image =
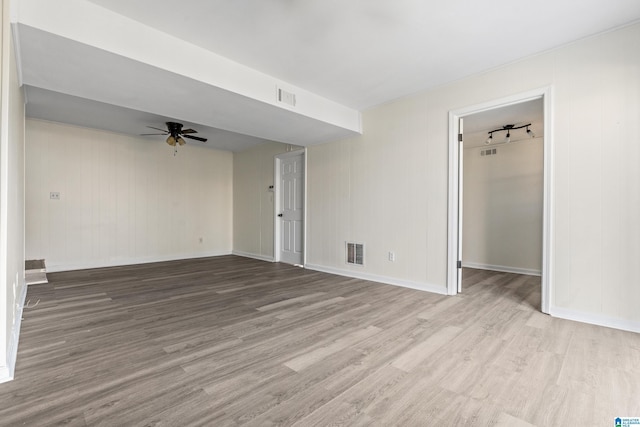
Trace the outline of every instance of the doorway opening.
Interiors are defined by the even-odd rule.
[[[549,313],[551,285],[550,281],[551,227],[551,178],[552,144],[550,87],[533,91],[450,112],[449,166],[448,265],[447,293],[453,295],[462,292],[462,269],[466,261],[466,266],[508,272],[541,275],[541,312]],[[525,162],[517,166],[505,162],[522,151],[541,155],[541,178],[528,176],[537,166]],[[465,197],[465,146],[468,155],[478,156],[470,159],[467,171],[492,175],[478,180],[488,182],[493,188],[482,188],[474,181],[467,181],[474,193]],[[513,204],[516,198],[520,206],[510,219],[502,214],[509,208],[504,201]],[[463,240],[465,229],[471,238],[485,239],[481,246]],[[532,217],[530,225],[524,225],[526,216]],[[523,245],[522,238],[529,238],[529,246]],[[510,126],[523,128],[509,132]],[[470,206],[475,212],[467,210],[465,199]],[[498,247],[501,241],[507,248]],[[477,211],[478,206],[482,206],[482,212]],[[464,143],[468,135],[470,143]],[[462,254],[466,247],[467,257]],[[531,123],[530,127],[522,126]]]
[[[274,258],[276,262],[282,262],[302,267],[305,263],[305,245],[306,177],[305,150],[297,150],[277,155],[275,159],[275,200],[274,207],[275,211],[274,238]]]

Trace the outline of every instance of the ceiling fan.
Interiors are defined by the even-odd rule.
[[[167,128],[166,130],[150,126],[146,127],[153,129],[163,132],[164,133],[156,133],[140,134],[144,136],[151,135],[168,135],[166,142],[171,146],[176,146],[176,144],[181,146],[185,144],[184,138],[192,139],[197,141],[206,142],[208,138],[204,138],[190,135],[198,131],[191,129],[182,129],[183,125],[182,123],[172,122],[166,122]]]

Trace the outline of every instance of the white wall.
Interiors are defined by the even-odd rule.
[[[45,259],[48,271],[66,270],[225,254],[232,253],[232,153],[190,144],[179,148],[176,156],[162,138],[133,137],[107,132],[36,120],[26,120],[26,259]],[[50,192],[60,192],[60,200],[50,200]]]
[[[308,191],[307,264],[311,268],[408,286],[442,293],[446,292],[445,282],[447,224],[446,219],[446,178],[447,141],[445,132],[442,146],[426,143],[433,131],[429,126],[429,113],[426,98],[422,97],[389,104],[366,112],[363,116],[365,133],[360,137],[308,148],[307,187]],[[347,265],[345,261],[345,241],[365,244],[365,266]],[[387,260],[390,251],[395,253],[395,262]],[[445,207],[444,216],[438,209],[439,201]]]
[[[604,34],[479,75],[374,108],[363,115],[364,135],[308,149],[308,233],[307,262],[313,268],[386,278],[391,282],[446,292],[447,274],[447,214],[448,112],[548,86],[552,86],[552,195],[554,226],[552,231],[551,314],[640,331],[640,288],[637,284],[637,263],[640,258],[640,84],[640,23]],[[344,242],[348,239],[365,242],[367,263],[364,267],[347,267],[344,262]],[[396,262],[386,261],[389,250],[396,251]]]
[[[271,261],[274,257],[274,192],[269,190],[269,186],[274,185],[274,164],[276,155],[299,148],[295,146],[274,142],[257,146],[234,154],[233,195],[234,222],[233,235],[233,249],[235,254]]]
[[[464,148],[463,221],[463,265],[472,267],[539,275],[542,267],[543,201],[543,138],[534,138],[507,144]],[[481,151],[494,147],[497,151],[496,155],[482,156]]]
[[[2,62],[0,96],[1,100],[0,111],[1,120],[0,133],[0,382],[12,379],[15,366],[22,309],[26,292],[24,276],[24,137],[24,97],[18,82],[16,63],[8,22],[8,1],[4,1],[2,7]]]

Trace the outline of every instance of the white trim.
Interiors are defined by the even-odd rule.
[[[640,322],[596,314],[552,306],[550,312],[551,316],[567,320],[576,321],[584,323],[638,333],[640,333]]]
[[[304,266],[307,269],[341,276],[354,278],[381,283],[396,286],[446,295],[447,291],[445,287],[424,283],[405,280],[389,277],[366,273],[362,273],[330,267],[326,267],[312,264],[308,264]]]
[[[304,162],[304,196],[303,205],[304,205],[303,220],[303,267],[307,262],[307,244],[306,246],[307,238],[307,221],[308,217],[307,212],[308,212],[307,205],[307,191],[308,187],[307,185],[308,181],[307,177],[308,163],[308,150],[306,146],[303,150]]]
[[[9,20],[12,25],[17,24],[19,20],[19,14],[20,2],[18,1],[11,1],[9,7]]]
[[[18,86],[21,87],[23,86],[23,72],[22,68],[21,47],[18,28],[18,23],[11,23],[11,33],[13,38],[13,42],[14,52],[16,63],[18,82]],[[26,98],[26,92],[23,87],[23,92]],[[26,99],[25,100],[25,106],[26,104]]]
[[[541,276],[541,270],[532,269],[515,267],[494,265],[485,264],[469,262],[462,262],[463,267],[493,271],[509,273],[528,275],[535,276]]]
[[[27,285],[23,284],[21,288],[21,292],[16,301],[17,306],[17,310],[15,314],[15,321],[13,325],[11,334],[9,338],[9,343],[7,351],[7,366],[0,367],[0,383],[1,383],[13,380],[17,358],[18,345],[22,318],[27,292]]]
[[[250,253],[241,251],[233,250],[231,255],[234,255],[242,257],[255,259],[263,261],[271,262],[275,262],[274,257],[257,254]]]
[[[463,278],[462,273],[463,247],[464,204],[464,152],[459,151],[464,148],[464,118],[458,118],[458,144],[457,149],[458,153],[457,162],[458,173],[457,174],[457,205],[458,209],[457,224],[457,230],[458,234],[457,239],[457,257],[456,284],[457,282],[456,291],[458,293],[462,292],[462,282]],[[461,134],[463,138],[459,138]]]
[[[158,257],[131,258],[123,259],[115,259],[107,261],[100,261],[78,264],[54,264],[47,262],[47,272],[49,273],[99,268],[117,267],[122,266],[172,261],[203,258],[215,257],[219,256],[232,255],[232,251],[223,251],[219,252],[195,253]]]
[[[449,172],[448,189],[448,216],[447,281],[447,295],[456,295],[458,291],[458,267],[457,269],[459,239],[458,232],[458,222],[459,218],[458,209],[459,168],[458,163],[459,156],[458,127],[458,122],[457,117],[453,111],[449,111],[449,161],[448,168]]]
[[[541,284],[541,311],[549,314],[552,291],[552,279],[553,227],[554,223],[553,208],[553,122],[552,99],[553,91],[551,85],[522,93],[455,110],[449,111],[449,173],[448,196],[448,246],[447,275],[447,293],[454,296],[457,292],[457,266],[458,232],[457,228],[458,208],[457,200],[458,192],[458,156],[460,155],[458,147],[458,119],[468,115],[507,106],[542,98],[544,106],[544,165],[543,214],[543,244]]]
[[[303,157],[304,166],[303,181],[304,179],[303,198],[304,209],[303,216],[303,266],[306,262],[306,251],[307,209],[307,148],[296,150],[274,155],[274,214],[273,218],[274,222],[274,226],[273,247],[274,251],[273,262],[280,262],[280,228],[281,223],[278,219],[280,204],[280,161],[286,158],[299,156]]]
[[[274,197],[273,206],[273,258],[274,262],[280,262],[280,222],[278,217],[280,206],[280,187],[279,183],[280,179],[280,160],[277,154],[274,158],[274,170],[273,193]]]
[[[541,285],[541,311],[544,313],[550,313],[552,294],[552,257],[555,244],[553,238],[554,224],[555,220],[553,215],[554,187],[553,160],[554,146],[553,131],[554,127],[553,116],[553,101],[552,103],[553,90],[552,85],[542,89],[544,116],[543,164],[543,243]]]
[[[9,132],[8,128],[9,118],[10,66],[10,52],[11,46],[8,20],[9,2],[5,1],[0,4],[1,9],[0,16],[2,23],[0,27],[0,296],[0,340],[0,380],[7,381],[12,378],[9,349],[11,337],[7,336],[8,320],[10,316],[9,310],[13,313],[13,306],[8,305],[6,296],[9,292],[9,285],[7,276],[9,247],[8,234],[8,226],[9,208],[8,204],[9,194]]]

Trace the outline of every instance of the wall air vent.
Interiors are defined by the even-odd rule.
[[[296,105],[296,95],[281,88],[277,88],[277,101],[284,104],[295,107]]]
[[[496,148],[492,148],[492,149],[481,150],[480,153],[481,156],[484,156],[497,155],[497,150]]]
[[[347,264],[360,265],[364,265],[364,244],[346,242],[346,260]]]

